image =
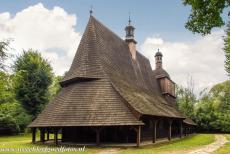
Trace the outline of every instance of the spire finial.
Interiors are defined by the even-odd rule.
[[[130,16],[131,13],[129,11],[129,21],[128,19],[129,25],[131,25],[131,21]]]
[[[156,54],[155,53],[155,57],[161,56],[162,57],[163,56],[158,47]]]
[[[127,39],[130,43],[130,41],[135,43],[136,45],[136,41],[134,39],[134,33],[135,27],[131,25],[130,11],[129,13],[129,17],[128,24],[125,28],[126,34],[126,41]]]
[[[93,7],[91,4],[90,12],[90,16],[92,16],[93,10],[92,11]]]

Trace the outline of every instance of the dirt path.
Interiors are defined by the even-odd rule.
[[[186,154],[184,153],[191,154],[209,154],[213,152],[221,147],[226,143],[229,141],[224,137],[226,136],[222,135],[218,135],[220,134],[216,135],[215,136],[215,141],[212,143],[208,145],[200,147],[200,148],[193,150],[189,152],[183,151],[175,151],[175,154]],[[97,154],[118,154],[119,150],[119,148],[107,148],[109,149],[105,149],[98,152]],[[174,154],[174,151],[171,151],[170,154]]]
[[[97,153],[98,154],[117,154],[118,153],[118,149],[106,149],[104,150],[103,150]]]
[[[225,138],[225,136],[223,135],[215,135],[215,142],[214,142],[210,144],[200,148],[192,151],[187,154],[208,154],[218,149],[222,146],[227,142],[229,141]]]

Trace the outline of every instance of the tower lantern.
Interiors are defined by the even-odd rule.
[[[136,43],[137,43],[134,38],[134,32],[135,28],[131,25],[131,20],[129,15],[128,26],[125,27],[126,35],[126,36],[125,40],[128,45],[133,61],[134,60],[136,59]]]
[[[162,67],[162,59],[163,55],[162,54],[159,50],[158,48],[158,51],[155,55],[155,64],[156,70],[159,69],[163,68]]]

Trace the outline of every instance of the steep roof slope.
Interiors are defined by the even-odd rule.
[[[184,118],[182,114],[165,101],[157,89],[157,83],[156,79],[152,77],[152,71],[149,60],[138,52],[136,60],[132,60],[127,43],[94,18],[95,17],[91,16],[88,23],[73,61],[70,69],[66,74],[61,83],[62,88],[60,93],[55,98],[31,124],[30,127],[57,126],[88,126],[111,125],[140,125],[144,124],[132,113],[137,112],[144,115],[149,115],[180,118]]]
[[[156,79],[152,77],[152,71],[150,63],[148,59],[138,52],[136,60],[132,59],[126,42],[119,37],[94,18],[92,16],[92,19],[95,29],[97,40],[98,50],[100,55],[101,63],[105,71],[114,87],[119,93],[134,109],[142,114],[155,115],[159,116],[174,117],[183,118],[183,115],[173,107],[169,105],[162,97],[157,88],[158,87]]]
[[[78,78],[104,78],[105,76],[100,60],[98,50],[97,40],[95,32],[95,26],[93,23],[93,22],[92,18],[90,18],[86,28],[79,45],[78,49],[76,53],[73,61],[71,66],[69,70],[64,77],[63,82],[73,79]]]
[[[125,100],[118,95],[106,79],[93,79],[85,81],[76,82],[66,87],[63,87],[61,91],[55,98],[52,102],[48,104],[44,110],[30,126],[31,127],[59,126],[98,126],[105,125],[103,126],[118,125],[139,125],[144,124],[137,120],[133,115],[125,104]]]
[[[98,44],[97,40],[95,33],[95,29],[92,18],[90,18],[89,22],[82,38],[76,54],[71,67],[61,83],[62,87],[59,93],[52,102],[50,102],[42,112],[29,126],[30,127],[64,126],[97,126],[102,125],[106,126],[115,125],[142,125],[143,123],[136,118],[131,111],[126,105],[126,102],[118,93],[113,87],[109,79],[102,66],[98,49]]]

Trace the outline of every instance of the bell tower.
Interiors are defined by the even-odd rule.
[[[128,45],[133,61],[134,60],[136,59],[136,45],[137,43],[134,38],[134,32],[135,28],[131,25],[131,20],[129,15],[128,26],[125,27],[126,35],[125,41]]]
[[[155,55],[155,65],[156,69],[155,67],[156,71],[157,69],[161,69],[162,67],[162,59],[163,55],[162,54],[159,50],[158,48],[158,51]]]

